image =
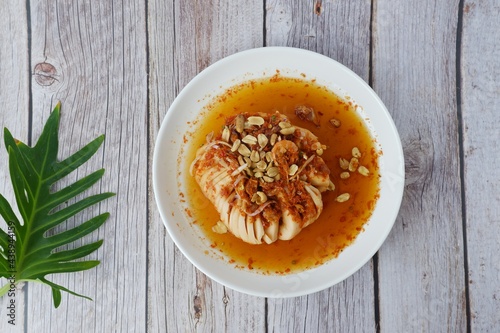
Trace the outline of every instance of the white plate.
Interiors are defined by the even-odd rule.
[[[249,50],[229,56],[208,67],[194,78],[181,92],[172,104],[161,126],[156,143],[153,161],[153,183],[156,200],[163,221],[170,235],[180,250],[195,266],[212,279],[232,289],[252,295],[267,297],[286,297],[299,296],[319,291],[341,282],[362,267],[378,250],[388,235],[397,216],[402,198],[404,183],[404,161],[401,143],[395,126],[386,108],[372,89],[352,71],[334,60],[316,53],[300,49],[280,47],[267,47]],[[374,211],[363,232],[336,258],[316,268],[299,273],[280,276],[258,274],[248,270],[238,269],[226,262],[206,254],[207,245],[200,241],[200,231],[192,227],[185,213],[186,204],[179,201],[179,192],[184,186],[182,178],[178,175],[186,170],[184,152],[181,148],[184,134],[192,129],[188,123],[196,118],[206,102],[210,102],[207,96],[215,96],[237,83],[275,74],[278,68],[282,76],[299,77],[303,73],[310,79],[315,78],[318,84],[326,86],[341,96],[349,96],[359,106],[358,110],[364,118],[368,118],[367,124],[383,153],[379,160],[381,180],[380,196]]]

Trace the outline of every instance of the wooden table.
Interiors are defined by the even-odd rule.
[[[0,124],[25,141],[34,143],[56,101],[62,101],[61,157],[65,157],[103,132],[107,137],[103,148],[75,177],[103,167],[108,171],[95,191],[112,191],[118,194],[82,216],[109,211],[112,218],[86,241],[104,239],[104,245],[90,257],[103,261],[97,268],[80,273],[52,276],[54,281],[93,298],[94,302],[64,294],[60,308],[53,309],[50,288],[37,284],[24,285],[16,294],[16,326],[7,324],[7,296],[0,300],[0,332],[10,332],[434,332],[498,332],[500,328],[500,120],[500,5],[498,0],[398,1],[298,1],[273,0],[255,1],[161,1],[157,0],[91,1],[74,0],[46,1],[1,0],[0,43]],[[265,299],[237,293],[211,280],[192,266],[171,241],[159,217],[151,186],[152,155],[158,128],[176,94],[200,71],[220,58],[250,48],[279,45],[313,50],[341,62],[366,80],[385,102],[397,126],[404,146],[406,165],[405,194],[398,219],[388,239],[373,259],[355,274],[334,287],[312,295],[288,299]],[[12,199],[5,149],[0,150],[0,191]]]

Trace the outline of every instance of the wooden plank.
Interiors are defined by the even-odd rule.
[[[464,264],[460,185],[459,154],[456,88],[456,46],[458,1],[399,2],[396,7],[392,1],[380,0],[373,3],[373,86],[387,106],[394,119],[403,143],[406,165],[406,187],[399,217],[391,234],[379,253],[379,280],[380,330],[386,332],[422,331],[427,332],[457,332],[466,330],[466,297],[464,281]]]
[[[151,167],[155,140],[162,121],[169,106],[178,92],[178,87],[174,72],[174,44],[175,40],[174,31],[174,1],[149,1],[148,6],[148,24],[149,76],[149,113],[148,162]],[[169,237],[156,209],[156,205],[150,176],[148,187],[149,216],[148,229],[148,288],[147,293],[148,297],[147,327],[149,332],[174,331],[182,331],[183,326],[178,326],[172,322],[172,317],[168,318],[166,309],[171,308],[173,312],[178,312],[182,306],[178,301],[189,302],[185,296],[179,300],[173,299],[172,291],[174,280],[172,270],[176,263],[175,257],[179,255],[179,260],[185,260],[180,253],[175,254],[176,250],[175,245]],[[177,275],[177,281],[184,281],[183,277],[178,277],[183,273],[182,269]],[[187,308],[183,310],[190,313],[191,309]],[[187,272],[191,272],[192,268],[188,268]]]
[[[472,331],[485,332],[498,330],[500,326],[500,247],[500,193],[498,189],[500,182],[500,170],[496,166],[500,160],[496,145],[500,140],[500,124],[498,118],[500,106],[499,94],[500,90],[500,47],[498,40],[500,29],[498,22],[500,15],[500,7],[498,1],[491,0],[479,2],[464,1],[461,64],[461,102],[463,122],[465,199],[466,208],[468,268],[468,279],[470,299],[471,325]]]
[[[273,0],[267,2],[266,21],[267,45],[291,46],[308,49],[328,56],[346,65],[367,81],[369,77],[370,11],[370,3],[366,1],[351,1],[347,2],[331,1],[315,1],[317,2]],[[347,331],[362,332],[376,332],[374,295],[373,266],[370,262],[352,276],[341,283],[321,292],[303,297],[287,299],[268,299],[268,319],[270,331],[277,330],[289,332],[343,332]],[[322,4],[318,15],[316,9],[318,3]]]
[[[101,265],[91,270],[73,274],[48,276],[53,281],[92,298],[93,302],[64,294],[60,308],[53,309],[50,288],[35,284],[29,285],[27,329],[34,332],[48,332],[55,329],[72,332],[146,331],[146,246],[147,196],[147,134],[146,13],[144,1],[127,0],[122,2],[91,2],[85,1],[31,2],[32,59],[31,70],[42,69],[41,77],[33,79],[33,137],[37,138],[43,125],[56,101],[62,100],[60,156],[65,157],[99,135],[106,134],[106,141],[97,154],[83,167],[63,181],[63,186],[92,171],[104,167],[107,171],[102,181],[89,192],[113,191],[118,195],[69,221],[62,227],[70,227],[102,212],[110,211],[111,216],[105,225],[85,239],[84,243],[104,238],[104,245],[88,258],[97,258],[102,261]]]
[[[271,331],[298,332],[375,332],[374,300],[373,281],[369,281],[373,276],[373,266],[370,262],[346,280],[328,289],[311,295],[288,299],[268,299],[268,320]]]
[[[148,19],[150,74],[149,86],[150,96],[150,144],[149,159],[151,164],[154,143],[159,127],[171,102],[177,93],[199,72],[212,63],[227,55],[250,48],[262,46],[263,5],[257,2],[236,2],[228,0],[199,2],[190,0],[173,2],[153,1],[148,4]],[[150,183],[149,195],[151,206],[148,239],[149,244],[148,291],[149,306],[148,319],[148,329],[153,332],[165,330],[171,332],[219,331],[234,332],[243,330],[264,331],[265,311],[265,300],[235,292],[214,282],[198,271],[180,252],[167,234],[156,209]]]
[[[288,46],[311,50],[327,56],[340,62],[355,72],[368,82],[369,71],[370,39],[370,2],[365,0],[346,1],[344,2],[332,0],[318,1],[304,1],[268,0],[266,4],[266,41],[268,46]]]
[[[15,137],[27,143],[29,138],[29,65],[28,42],[28,15],[25,1],[9,1],[2,3],[3,18],[0,22],[0,80],[0,95],[2,102],[0,110],[0,143],[0,193],[15,207],[15,200],[10,179],[8,165],[8,155],[4,147],[3,128],[7,127]],[[25,332],[25,291],[20,285],[14,292],[10,292],[0,299],[0,332]],[[1,218],[0,227],[7,232],[7,226]],[[4,286],[8,281],[2,278],[0,282],[0,286]],[[6,307],[13,307],[12,311]]]

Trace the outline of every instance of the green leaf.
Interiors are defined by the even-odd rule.
[[[14,275],[16,283],[23,281],[38,281],[51,287],[54,305],[57,309],[61,302],[61,291],[67,292],[73,295],[91,299],[45,279],[48,274],[67,273],[81,271],[93,268],[100,263],[96,260],[84,260],[85,257],[94,252],[103,244],[102,240],[77,246],[72,243],[91,233],[100,227],[109,218],[109,213],[103,213],[84,221],[80,221],[75,227],[54,233],[53,229],[72,217],[78,222],[78,213],[114,195],[113,193],[103,193],[85,196],[84,193],[99,181],[105,173],[103,169],[95,171],[56,191],[53,186],[58,182],[63,187],[64,178],[88,161],[98,150],[105,138],[101,135],[67,158],[61,161],[57,160],[59,142],[58,133],[60,114],[60,104],[57,104],[47,121],[37,143],[31,147],[15,139],[8,129],[4,129],[4,140],[8,155],[10,176],[16,202],[20,217],[15,214],[11,204],[0,194],[0,215],[6,224],[8,232],[0,229],[0,277],[8,278]],[[8,289],[0,288],[0,296]]]

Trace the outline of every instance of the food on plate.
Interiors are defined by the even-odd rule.
[[[185,213],[192,227],[200,231],[200,240],[206,247],[206,254],[228,262],[241,269],[250,269],[262,274],[286,274],[318,266],[336,257],[363,232],[365,224],[370,217],[378,200],[380,176],[378,158],[381,153],[375,138],[371,135],[367,121],[358,114],[359,106],[347,96],[340,97],[328,88],[304,76],[297,78],[283,77],[278,72],[271,77],[241,82],[219,93],[199,102],[205,104],[199,115],[191,124],[192,128],[183,138],[186,159],[177,160],[187,187],[179,192],[181,202],[186,202]],[[213,154],[216,145],[231,153],[238,153],[241,157],[231,168],[242,167],[241,160],[246,163],[258,158],[251,148],[266,144],[264,159],[258,154],[260,165],[269,164],[266,158],[272,157],[272,146],[288,137],[287,131],[295,133],[310,133],[317,138],[318,144],[304,154],[309,158],[314,155],[313,163],[318,163],[320,157],[330,172],[327,177],[335,184],[335,190],[325,190],[327,175],[322,180],[324,185],[307,183],[321,192],[322,211],[317,219],[306,227],[283,229],[284,234],[298,233],[290,240],[280,239],[275,227],[262,235],[262,230],[239,228],[250,224],[236,224],[238,234],[254,241],[261,235],[261,244],[248,243],[234,236],[228,225],[222,222],[217,204],[228,209],[233,206],[223,205],[224,200],[204,195],[203,185],[196,180],[200,161],[204,153]],[[253,221],[265,213],[256,211],[253,207],[279,207],[275,196],[258,188],[251,196],[246,193],[255,183],[247,172],[260,177],[257,184],[263,183],[260,179],[274,178],[275,168],[269,173],[257,170],[244,167],[239,176],[221,177],[221,181],[234,185],[235,198],[238,190],[250,200],[248,212],[257,214],[246,221]],[[239,132],[234,133],[230,128],[233,122],[238,122],[238,127],[251,134],[245,127],[246,122],[261,130],[265,129],[264,122],[274,116],[279,127],[278,118],[285,117],[292,126],[301,131],[281,128],[275,136],[257,132],[247,137]],[[289,161],[289,179],[299,172],[300,166],[308,160],[301,156],[295,163]],[[207,163],[204,168],[215,171],[222,166],[212,166]],[[309,216],[314,217],[318,210],[315,204]],[[294,147],[284,143],[283,149],[292,151]],[[308,171],[307,166],[299,173],[303,177]],[[277,236],[277,240],[269,244],[265,241]],[[290,139],[300,151],[300,143]],[[248,184],[243,193],[241,184]],[[208,175],[202,181],[208,185]],[[279,179],[284,179],[278,168]],[[247,117],[242,122],[240,115]],[[308,219],[303,218],[304,226]],[[244,178],[247,183],[240,183]],[[241,222],[245,219],[234,219]]]
[[[302,120],[311,122],[312,123],[317,127],[321,126],[320,125],[320,122],[318,113],[311,107],[309,107],[305,105],[297,105],[295,108],[295,113],[298,118]]]
[[[240,114],[226,118],[224,127],[215,135],[212,131],[207,137],[206,143],[197,150],[196,157],[190,166],[190,173],[195,178],[203,193],[215,207],[220,216],[220,220],[213,228],[213,232],[224,233],[228,231],[245,242],[253,244],[272,243],[278,240],[290,240],[318,219],[323,209],[322,192],[336,188],[330,178],[330,170],[321,156],[327,148],[319,142],[317,137],[310,131],[291,123],[287,117],[278,112],[270,113]]]

